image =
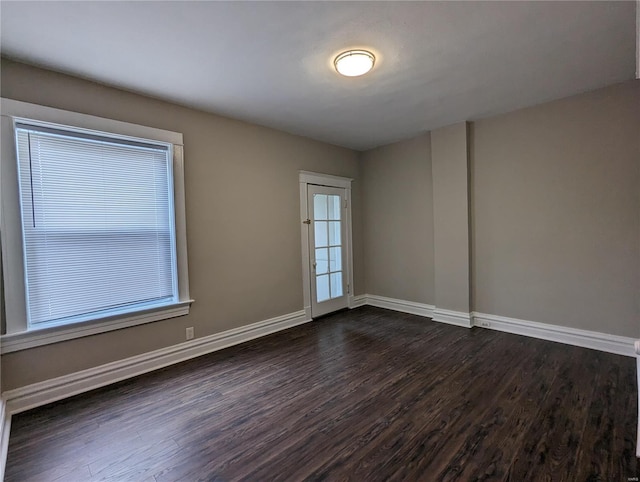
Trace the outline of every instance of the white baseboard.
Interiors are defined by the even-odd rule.
[[[6,410],[9,415],[18,413],[81,393],[177,363],[295,326],[311,321],[310,317],[306,316],[305,309],[297,312],[281,316],[183,343],[63,376],[7,391],[3,395],[6,400]]]
[[[375,295],[366,294],[355,297],[353,307],[367,305],[428,317],[435,321],[466,327],[475,326],[577,346],[584,347],[626,356],[636,356],[636,350],[634,346],[635,339],[627,337],[536,322],[476,312],[468,313],[446,310],[430,305]],[[637,350],[640,357],[640,339]],[[640,375],[640,361],[639,363],[639,377]]]
[[[364,301],[363,304],[383,308],[394,310],[400,312],[408,313],[431,318],[433,316],[434,306],[426,304],[415,302],[396,299],[374,295],[367,294],[362,296]]]
[[[634,343],[634,350],[636,355],[637,365],[637,375],[638,381],[637,385],[638,389],[638,422],[637,435],[636,456],[640,458],[640,340],[636,340]]]
[[[635,340],[632,338],[573,328],[493,315],[473,312],[472,316],[475,321],[474,326],[521,335],[577,346],[589,348],[611,353],[629,356],[635,356],[634,344]]]
[[[0,401],[0,481],[4,480],[9,441],[11,421],[11,416],[8,412],[5,400],[2,398]]]
[[[432,317],[433,321],[441,322],[463,327],[470,328],[473,326],[473,320],[470,313],[447,310],[439,308],[435,308]]]
[[[466,327],[472,327],[472,321],[469,313],[459,312],[437,308],[433,305],[369,294],[360,295],[354,299],[354,307],[366,305],[373,306],[430,318],[435,321]]]
[[[351,309],[366,305],[366,295],[359,295],[355,296],[351,296],[349,302],[349,308],[352,308]]]

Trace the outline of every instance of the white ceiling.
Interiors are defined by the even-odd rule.
[[[2,54],[9,57],[171,101],[363,151],[458,121],[476,119],[634,78],[636,18],[634,2],[147,2],[0,2]],[[378,55],[375,70],[361,78],[341,78],[332,68],[332,58],[343,49],[364,46]]]

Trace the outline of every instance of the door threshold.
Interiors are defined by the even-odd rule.
[[[350,310],[350,308],[346,307],[345,307],[332,312],[320,315],[316,317],[312,317],[312,321],[323,320],[321,319],[326,318],[332,316],[336,314],[342,313]]]

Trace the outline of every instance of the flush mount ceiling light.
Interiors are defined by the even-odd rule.
[[[340,54],[335,58],[334,63],[337,72],[345,76],[351,77],[360,76],[368,72],[373,68],[375,61],[375,57],[371,52],[363,50],[348,50]]]

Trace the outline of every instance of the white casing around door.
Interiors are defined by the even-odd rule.
[[[354,306],[353,285],[353,272],[351,190],[353,179],[338,176],[307,171],[299,171],[302,269],[304,310],[308,318],[315,318],[340,309]],[[336,214],[336,200],[335,196],[339,197],[339,220]],[[315,195],[318,195],[318,208],[321,212],[316,213]],[[340,225],[338,237],[335,227],[338,221]],[[326,201],[326,212],[323,206]]]

